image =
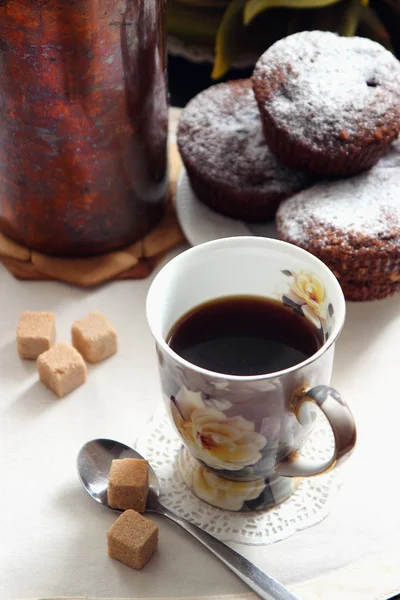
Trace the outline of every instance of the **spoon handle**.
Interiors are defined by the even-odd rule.
[[[287,588],[254,565],[254,564],[238,553],[214,537],[180,516],[176,515],[160,504],[158,512],[177,524],[193,536],[207,548],[256,593],[264,600],[299,600],[296,596],[291,593]]]

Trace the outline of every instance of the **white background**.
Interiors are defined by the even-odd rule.
[[[114,514],[95,504],[82,490],[76,474],[76,456],[82,444],[95,437],[111,437],[132,445],[161,400],[154,346],[145,321],[145,298],[151,279],[111,283],[93,291],[85,291],[57,282],[18,282],[0,265],[0,465],[1,483],[0,506],[0,598],[75,596],[110,597],[189,596],[244,592],[248,589],[192,539],[165,520],[155,519],[160,527],[160,546],[155,556],[142,571],[136,572],[106,556],[106,531],[115,518]],[[235,547],[272,575],[287,584],[330,573],[334,570],[376,554],[390,554],[399,547],[400,513],[398,502],[399,479],[400,355],[400,322],[399,295],[384,301],[348,305],[348,317],[337,347],[333,384],[349,402],[357,422],[359,437],[357,450],[345,467],[345,482],[332,512],[323,523],[272,546],[261,547],[241,546]],[[70,327],[74,319],[96,309],[104,312],[114,324],[119,334],[120,349],[116,356],[88,369],[88,383],[60,401],[38,382],[35,363],[18,359],[15,342],[15,327],[22,310],[48,310],[56,312],[58,341],[70,339]],[[382,574],[382,593],[386,577]]]

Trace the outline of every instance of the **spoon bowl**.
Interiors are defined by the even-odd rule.
[[[97,502],[113,511],[121,513],[124,510],[111,507],[108,502],[108,496],[107,492],[109,471],[113,460],[127,458],[144,459],[139,453],[130,447],[122,443],[109,439],[96,439],[88,442],[82,447],[78,454],[77,461],[78,476],[83,486],[90,496]],[[149,463],[149,490],[146,509],[151,510],[149,505],[157,504],[157,500],[160,493],[160,486],[155,472]]]
[[[149,464],[149,490],[146,505],[146,512],[153,512],[164,516],[177,524],[197,539],[264,600],[299,600],[288,589],[234,550],[187,520],[180,516],[175,514],[161,504],[159,500],[160,488],[156,474]],[[84,488],[93,499],[100,504],[116,512],[124,512],[109,506],[107,493],[109,473],[112,461],[116,459],[131,458],[144,459],[139,453],[124,444],[108,439],[98,439],[87,442],[80,450],[77,459],[77,465],[79,478]]]

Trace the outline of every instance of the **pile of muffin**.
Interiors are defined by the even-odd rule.
[[[400,129],[400,63],[391,53],[375,42],[362,38],[344,38],[329,32],[309,31],[295,34],[277,42],[261,56],[250,79],[217,84],[199,94],[184,108],[178,127],[178,146],[193,189],[199,200],[222,214],[249,222],[276,219],[278,234],[281,239],[300,246],[320,258],[336,275],[348,300],[360,301],[387,297],[400,289],[400,142],[396,142]]]

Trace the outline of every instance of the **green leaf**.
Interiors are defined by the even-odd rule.
[[[214,79],[219,79],[228,71],[236,53],[235,50],[237,46],[241,31],[243,30],[243,10],[246,0],[232,0],[225,11],[217,33],[215,48],[215,52],[216,56],[213,70],[211,76]]]
[[[361,16],[362,11],[364,10],[362,0],[342,0],[340,3],[314,11],[314,17],[310,28],[327,31],[333,31],[343,36],[353,36],[357,31]]]
[[[247,1],[244,11],[244,22],[246,26],[258,15],[263,12],[272,8],[282,8],[307,9],[320,8],[334,4],[335,4],[341,0],[247,0]]]
[[[343,15],[341,21],[340,27],[338,31],[341,35],[349,37],[354,36],[357,30],[361,16],[363,8],[363,3],[359,0],[347,0],[346,4],[343,11]]]

